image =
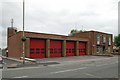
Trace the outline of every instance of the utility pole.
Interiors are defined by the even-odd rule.
[[[23,37],[25,37],[24,30],[24,23],[25,23],[24,18],[25,14],[24,16],[25,12],[25,7],[24,9],[25,5],[25,1],[23,0]],[[25,42],[23,41],[22,40],[23,44],[23,54],[22,52],[23,58],[23,64],[25,64]]]
[[[11,22],[11,27],[13,27],[13,26],[14,21],[12,17]]]

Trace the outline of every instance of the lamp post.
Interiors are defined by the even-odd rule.
[[[23,45],[23,54],[22,52],[23,60],[23,64],[25,64],[25,43],[22,39]],[[24,30],[24,16],[25,12],[24,14],[25,8],[24,9],[25,3],[25,1],[23,0],[23,37],[25,37]]]

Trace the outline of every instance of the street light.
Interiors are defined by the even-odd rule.
[[[25,36],[24,31],[24,18],[25,10],[24,5],[25,7],[25,1],[23,0],[23,37],[22,38],[26,37]],[[23,64],[25,64],[25,44],[24,40],[22,40],[23,44],[23,52],[22,54],[23,58]]]

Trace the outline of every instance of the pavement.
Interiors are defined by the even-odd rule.
[[[16,79],[26,78],[118,78],[118,56],[110,57],[94,56],[79,56],[81,57],[76,56],[74,57],[70,57],[54,58],[49,58],[39,59],[35,59],[39,62],[34,65],[38,64],[39,65],[35,66],[31,66],[31,64],[29,67],[25,67],[9,69],[3,69],[3,78],[11,78],[15,79],[18,78]],[[46,66],[40,65],[39,64],[41,63],[45,64],[43,63],[47,63],[50,62],[59,62],[59,64],[54,64]],[[108,79],[104,79],[106,80]]]
[[[18,59],[10,58],[3,57],[3,60],[5,64],[3,64],[3,68],[6,68],[4,69],[9,68],[9,69],[12,68],[16,68],[29,67],[44,66],[59,66],[68,65],[80,63],[89,63],[99,60],[105,59],[109,59],[111,57],[101,56],[74,56],[70,57],[66,57],[54,58],[46,58],[36,59],[35,58],[36,62],[33,62],[25,61],[25,64],[21,63],[24,61]]]
[[[25,64],[22,63],[22,61],[16,60],[11,59],[3,58],[4,63],[3,66],[4,69],[16,68],[29,67],[41,66],[45,66],[50,65],[60,64],[61,63],[55,62],[31,62],[25,61]]]

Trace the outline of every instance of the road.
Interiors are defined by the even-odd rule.
[[[71,61],[73,60],[66,62],[68,63],[56,65],[44,66],[39,65],[41,66],[31,67],[24,68],[8,69],[3,69],[3,78],[118,78],[118,57],[116,56],[114,57],[103,57],[96,59],[98,58],[94,59],[90,59],[86,61],[87,60],[81,60]]]

